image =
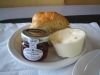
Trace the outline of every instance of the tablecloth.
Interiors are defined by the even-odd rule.
[[[39,69],[27,66],[19,62],[12,57],[8,51],[7,45],[8,39],[11,35],[13,33],[18,29],[22,27],[31,24],[29,23],[0,23],[0,75],[72,75],[73,68],[76,62],[68,66],[62,67],[64,68],[54,69]],[[87,38],[86,37],[87,41],[87,48],[86,53],[89,52],[93,50],[100,49],[100,35],[99,31],[100,33],[100,28],[96,22],[93,22],[89,23],[70,23],[71,27],[73,28],[77,28],[82,29],[86,32]]]

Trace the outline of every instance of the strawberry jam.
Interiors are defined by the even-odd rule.
[[[22,44],[22,52],[21,53],[23,58],[24,58],[30,61],[40,61],[46,58],[48,53],[48,49],[49,45],[48,44],[49,38],[48,34],[44,31],[39,29],[26,29],[21,32]]]

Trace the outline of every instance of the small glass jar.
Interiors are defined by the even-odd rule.
[[[49,34],[44,31],[45,30],[37,29],[26,29],[21,32],[22,44],[22,56],[26,59],[30,61],[40,61],[46,58],[47,57],[49,44],[48,45],[49,38]]]

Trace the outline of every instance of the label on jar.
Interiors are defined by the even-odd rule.
[[[42,50],[38,49],[37,50],[37,45],[39,42],[39,40],[38,39],[34,39],[28,38],[29,48],[25,48],[23,51],[24,56],[29,60],[34,61],[39,60],[43,55],[43,54]]]
[[[23,51],[24,56],[29,60],[34,61],[38,60],[43,56],[43,52],[41,50],[37,49],[25,48]]]
[[[28,38],[29,48],[37,49],[37,45],[39,42],[39,40],[38,39],[34,39]]]

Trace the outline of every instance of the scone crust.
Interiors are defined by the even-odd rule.
[[[32,21],[30,28],[35,28],[42,29],[48,32],[48,33],[52,33],[56,31],[62,29],[71,27],[69,25],[69,24],[68,20],[62,15],[56,12],[38,12],[33,16]]]

